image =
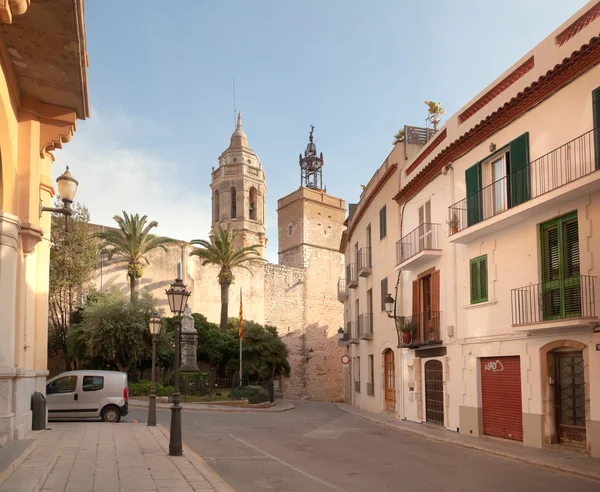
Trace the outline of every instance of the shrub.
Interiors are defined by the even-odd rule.
[[[244,386],[246,387],[232,389],[230,393],[230,398],[236,400],[243,399],[247,399],[250,404],[255,404],[262,403],[270,401],[269,394],[267,390],[260,386]]]
[[[150,393],[151,381],[147,380],[142,380],[136,383],[128,383],[129,393],[130,396],[149,396]],[[168,396],[172,395],[174,389],[170,386],[165,386],[161,383],[157,383],[156,388],[156,395],[161,397]]]

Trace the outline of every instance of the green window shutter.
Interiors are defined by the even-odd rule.
[[[484,302],[488,300],[488,283],[487,260],[487,255],[479,258],[479,290],[480,294],[479,301]]]
[[[563,269],[565,278],[580,275],[580,259],[578,235],[578,222],[576,218],[567,221],[563,221],[562,225],[563,259]]]
[[[478,263],[476,259],[470,261],[470,292],[471,304],[478,302]]]
[[[467,211],[467,225],[469,226],[477,223],[482,219],[481,194],[480,192],[481,188],[481,167],[480,163],[478,163],[465,170],[466,193]]]
[[[593,103],[593,124],[595,129],[594,133],[595,151],[595,161],[596,169],[600,169],[600,87],[592,91]]]
[[[471,304],[479,303],[488,301],[488,283],[487,260],[487,255],[485,255],[480,257],[470,260],[470,292]]]
[[[529,136],[527,132],[509,143],[509,167],[510,207],[516,206],[530,199],[530,178],[529,174],[530,170],[529,166],[530,162],[529,157]]]

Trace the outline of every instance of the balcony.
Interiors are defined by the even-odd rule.
[[[399,347],[417,348],[425,346],[442,344],[441,335],[441,312],[437,311],[430,311],[407,317],[399,317],[397,327],[399,338]]]
[[[502,230],[537,214],[551,201],[553,206],[561,205],[593,190],[597,190],[600,185],[600,173],[596,172],[600,169],[600,149],[595,150],[594,139],[600,136],[600,128],[589,131],[486,187],[449,207],[450,242],[467,244],[488,234]]]
[[[371,275],[372,271],[372,264],[371,247],[364,247],[359,250],[358,255],[358,275],[361,277],[367,277]]]
[[[526,286],[511,290],[512,318],[512,326],[528,330],[562,328],[588,326],[591,320],[597,320],[595,305],[595,293],[598,287],[596,277],[578,275],[570,277]]]
[[[358,286],[357,266],[355,262],[346,266],[346,282],[347,288],[357,288]]]
[[[362,340],[371,340],[373,337],[373,313],[365,313],[358,316],[358,322],[359,338]]]
[[[351,321],[346,323],[346,334],[348,334],[350,343],[357,344],[359,343],[358,332],[358,327],[356,322]]]
[[[439,243],[439,236],[440,224],[424,223],[406,235],[396,243],[396,269],[409,270],[413,270],[421,266],[428,261],[442,254]]]
[[[347,300],[348,296],[348,289],[346,285],[346,281],[343,277],[338,280],[337,292],[338,296],[338,301],[343,303]]]

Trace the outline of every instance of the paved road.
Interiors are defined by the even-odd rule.
[[[278,491],[287,492],[329,492],[333,491],[364,492],[394,491],[401,492],[520,492],[599,492],[600,484],[567,474],[563,474],[492,456],[484,453],[426,440],[403,432],[383,427],[342,411],[332,403],[298,402],[294,411],[268,414],[252,413],[183,412],[183,441],[203,458],[238,492]],[[146,409],[132,409],[126,420],[146,421]],[[169,427],[169,411],[158,411],[158,423]]]

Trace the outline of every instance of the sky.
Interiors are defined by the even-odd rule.
[[[392,149],[393,136],[403,125],[424,126],[427,113],[425,99],[440,101],[450,116],[585,4],[585,0],[430,0],[424,3],[402,0],[180,0],[175,2],[160,0],[88,0],[85,5],[91,118],[78,122],[74,139],[55,153],[54,179],[68,166],[80,183],[76,200],[88,207],[93,223],[113,225],[112,217],[124,211],[143,214],[160,223],[155,233],[185,240],[208,237],[211,214],[210,176],[220,154],[226,149],[235,126],[232,80],[235,76],[237,110],[241,112],[250,147],[259,155],[267,179],[267,259],[277,263],[277,200],[300,187],[299,153],[305,149],[311,124],[315,124],[315,144],[324,155],[323,182],[329,193],[354,204],[372,175]]]

